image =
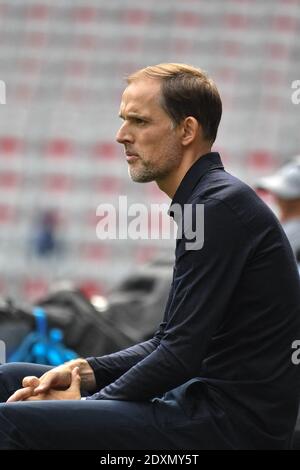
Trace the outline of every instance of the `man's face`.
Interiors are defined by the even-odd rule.
[[[182,156],[182,148],[177,133],[170,118],[162,108],[159,101],[160,95],[160,81],[147,78],[141,78],[128,85],[123,94],[120,109],[120,116],[124,121],[116,137],[117,141],[124,145],[127,158],[129,174],[133,181],[139,182],[162,181],[178,168],[181,162]]]

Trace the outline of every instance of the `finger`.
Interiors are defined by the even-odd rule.
[[[38,386],[40,382],[38,378],[34,376],[28,376],[23,379],[22,384],[23,387],[30,387],[34,388]]]
[[[76,367],[72,370],[72,380],[71,384],[69,388],[72,389],[76,389],[80,388],[81,378],[79,373],[79,369],[80,368]]]
[[[47,379],[45,376],[45,379],[40,379],[39,382],[38,386],[34,389],[34,394],[44,393],[48,391],[53,387],[54,383],[54,381],[52,376],[48,376]]]
[[[8,398],[7,402],[11,402],[22,401],[28,398],[32,395],[33,391],[34,390],[30,387],[26,387],[18,390],[12,395]]]

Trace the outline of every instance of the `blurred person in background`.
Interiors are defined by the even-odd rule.
[[[57,215],[54,211],[48,210],[40,213],[37,221],[34,226],[32,238],[31,242],[32,248],[35,254],[39,257],[48,257],[60,251],[60,244],[57,233],[58,227],[58,219]]]
[[[275,202],[279,210],[279,218],[291,245],[297,261],[299,269],[300,271],[300,155],[292,159],[289,163],[280,168],[277,172],[272,175],[262,178],[256,183],[256,187],[270,193],[274,196]]]
[[[292,361],[292,344],[300,335],[300,296],[298,272],[290,245],[276,217],[251,188],[225,171],[219,154],[212,151],[222,113],[222,102],[215,84],[202,70],[183,64],[161,64],[142,69],[130,76],[121,100],[120,115],[123,122],[117,136],[118,142],[124,146],[130,176],[133,181],[143,183],[154,181],[172,200],[169,212],[178,225],[179,233],[176,243],[176,256],[171,289],[161,324],[152,339],[115,353],[99,357],[79,358],[53,369],[42,366],[10,364],[0,366],[0,400],[9,402],[0,404],[0,449],[154,449],[290,449],[297,414],[300,386],[300,369]],[[191,239],[188,230],[198,222],[196,215],[199,207],[204,207],[204,239]],[[187,206],[193,209],[187,216],[183,210]]]

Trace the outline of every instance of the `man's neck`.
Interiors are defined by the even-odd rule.
[[[186,174],[191,167],[197,160],[211,151],[211,147],[206,146],[199,149],[199,152],[194,152],[189,155],[188,153],[182,157],[181,163],[178,168],[177,168],[166,177],[162,180],[155,181],[160,189],[169,196],[170,199],[173,199],[177,189]]]

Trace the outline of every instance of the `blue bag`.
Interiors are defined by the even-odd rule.
[[[67,348],[63,343],[63,331],[57,328],[50,329],[49,334],[48,332],[47,319],[45,311],[42,307],[37,306],[33,308],[33,313],[36,325],[36,330],[27,334],[20,345],[8,358],[8,362],[26,362],[42,364],[56,366],[75,358],[78,357],[75,352]]]

